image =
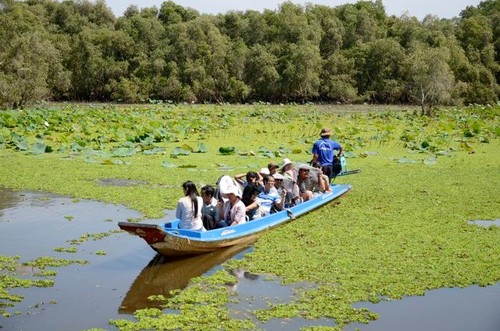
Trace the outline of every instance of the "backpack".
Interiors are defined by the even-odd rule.
[[[332,169],[332,177],[334,177],[341,173],[342,169],[341,161],[339,157],[336,155],[335,154],[333,158]]]

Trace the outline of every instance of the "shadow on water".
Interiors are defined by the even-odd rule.
[[[200,276],[204,274],[239,253],[249,249],[248,244],[243,245],[238,245],[209,253],[188,257],[182,257],[174,259],[157,254],[141,272],[132,284],[119,309],[119,313],[134,313],[136,310],[146,308],[161,308],[161,303],[148,300],[148,297],[152,295],[162,295],[166,297],[171,297],[171,290],[184,289],[192,278]]]
[[[14,206],[20,201],[21,197],[13,192],[12,190],[6,190],[0,189],[0,217],[3,213],[2,210],[10,208]]]

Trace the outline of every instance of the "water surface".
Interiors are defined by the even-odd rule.
[[[139,213],[119,205],[106,204],[89,200],[78,200],[45,193],[21,192],[0,189],[0,255],[20,255],[22,263],[43,256],[89,261],[88,265],[74,265],[58,268],[50,268],[58,271],[53,288],[12,289],[12,293],[24,294],[25,300],[7,311],[21,313],[8,318],[0,317],[0,330],[27,331],[49,330],[56,331],[81,330],[93,328],[114,329],[107,324],[110,319],[133,319],[132,313],[137,309],[148,307],[158,307],[157,303],[148,301],[147,297],[153,294],[168,295],[170,290],[185,287],[191,277],[212,273],[219,268],[219,264],[230,258],[240,258],[251,249],[243,246],[183,259],[169,259],[159,256],[140,238],[118,231],[117,222],[142,217]],[[367,325],[351,325],[346,330],[407,330],[500,331],[500,282],[495,285],[483,288],[475,286],[462,289],[440,289],[427,292],[425,296],[411,297],[396,301],[375,304],[359,303],[355,307],[366,307],[380,315],[380,319]],[[278,279],[256,275],[240,270],[234,270],[239,282],[232,287],[241,302],[229,305],[234,317],[252,317],[250,311],[265,307],[268,302],[288,302],[294,299],[293,286],[281,286]],[[297,330],[304,326],[319,325],[334,326],[334,321],[326,319],[311,321],[301,319],[283,320],[276,319],[259,325],[263,330]],[[84,234],[107,233],[111,235],[98,240],[90,240],[76,246],[78,253],[60,253],[53,250],[57,247],[71,247],[68,241],[78,239]],[[157,220],[147,220],[148,223],[161,223],[173,217],[171,212],[166,212],[165,218]],[[22,268],[23,274],[29,276],[30,269]],[[97,255],[101,250],[107,255]]]

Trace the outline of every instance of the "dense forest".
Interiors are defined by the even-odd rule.
[[[500,0],[485,0],[476,7],[468,6],[454,19],[443,19],[429,15],[422,20],[409,16],[387,16],[382,0],[365,1],[333,7],[309,4],[305,7],[284,1],[277,10],[253,11],[234,11],[216,15],[207,15],[167,0],[160,7],[142,8],[130,6],[122,17],[116,17],[104,1],[0,0],[0,106],[19,108],[40,100],[63,101],[92,101],[134,103],[142,102],[239,103],[261,102],[280,103],[292,102],[417,104],[426,109],[438,104],[498,103],[500,92]]]

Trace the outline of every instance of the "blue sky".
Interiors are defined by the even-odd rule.
[[[383,0],[384,6],[388,15],[393,15],[400,16],[406,13],[419,19],[423,19],[428,14],[436,15],[440,18],[451,18],[459,15],[460,12],[468,6],[477,6],[482,0]],[[249,9],[262,11],[264,9],[276,10],[283,1],[265,0],[233,0],[229,1],[225,0],[173,0],[178,4],[184,7],[189,7],[197,10],[201,13],[215,14],[218,13],[224,13],[231,10],[239,10],[243,11]],[[127,7],[134,4],[141,8],[146,7],[161,6],[162,0],[106,0],[107,5],[111,8],[116,16],[121,16]],[[308,3],[327,5],[332,7],[348,3],[352,3],[357,2],[352,0],[348,1],[344,0],[317,0],[315,1],[291,1],[297,4],[304,5]]]

